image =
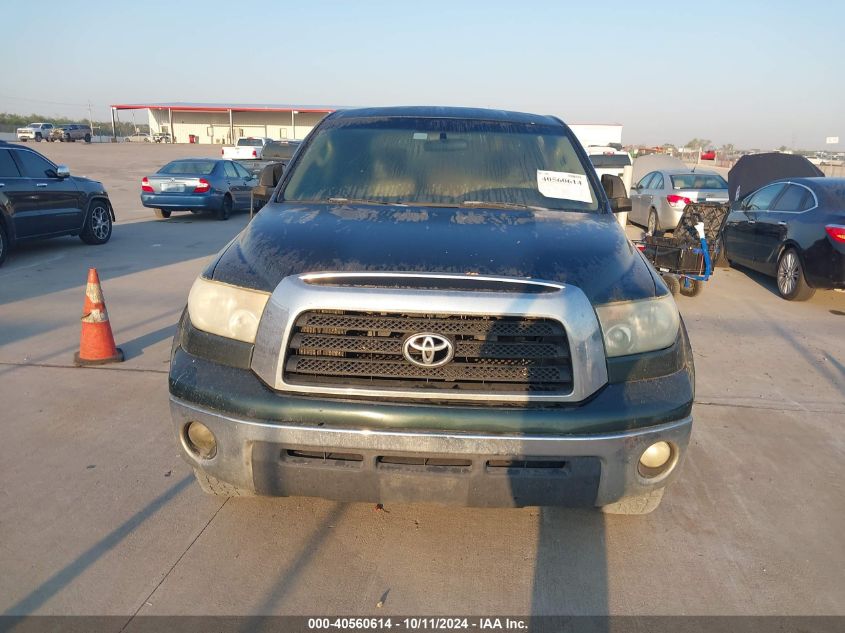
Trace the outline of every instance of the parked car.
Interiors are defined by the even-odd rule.
[[[192,158],[172,161],[150,176],[141,180],[141,199],[143,206],[155,209],[155,216],[164,219],[169,218],[173,211],[213,212],[219,220],[227,220],[234,210],[246,210],[250,208],[251,190],[258,183],[258,178],[232,160]]]
[[[712,171],[698,170],[658,170],[647,173],[631,190],[631,201],[632,207],[628,217],[629,221],[646,227],[648,233],[655,234],[675,230],[685,207],[692,202],[728,202],[728,184],[723,177]]]
[[[55,128],[52,136],[52,140],[58,140],[62,142],[73,142],[80,140],[90,143],[92,139],[92,131],[90,126],[86,124],[65,124]]]
[[[153,138],[149,133],[141,132],[136,132],[124,138],[124,142],[145,142],[147,143],[152,142]]]
[[[244,137],[239,138],[235,146],[229,146],[221,148],[221,154],[223,158],[232,159],[262,159],[265,146],[272,142],[272,139],[265,137]]]
[[[38,142],[45,140],[49,141],[53,132],[54,127],[52,123],[31,123],[26,126],[16,130],[16,135],[19,141],[25,142],[31,140]]]
[[[212,494],[302,495],[375,502],[412,501],[498,506],[555,505],[602,506],[607,512],[642,513],[655,509],[684,456],[692,424],[693,360],[687,336],[671,294],[613,217],[629,206],[621,179],[606,174],[600,181],[572,131],[555,117],[478,109],[406,107],[337,111],[318,123],[286,169],[270,203],[207,267],[194,283],[174,341],[169,382],[173,422],[181,450],[204,490]]]
[[[776,278],[778,291],[784,299],[802,301],[811,298],[817,289],[845,289],[845,178],[808,177],[782,180],[766,185],[734,204],[727,220],[724,236],[727,257],[730,262],[740,264]]]
[[[101,183],[77,176],[71,176],[67,166],[55,164],[33,149],[0,141],[0,265],[5,259],[11,247],[23,241],[69,235],[77,235],[87,244],[104,244],[111,237],[114,214],[107,192]]]
[[[700,153],[700,160],[715,161],[716,157],[716,150],[707,150]]]
[[[165,132],[160,132],[153,134],[152,140],[156,143],[171,143],[173,142],[172,138],[170,134]]]

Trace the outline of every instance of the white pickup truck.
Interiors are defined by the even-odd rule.
[[[26,126],[21,128],[17,128],[16,133],[18,140],[25,142],[29,140],[41,141],[43,140],[50,141],[54,127],[52,123],[31,123]]]
[[[235,146],[222,147],[221,153],[224,158],[233,159],[261,159],[263,155],[263,151],[265,146],[273,140],[266,137],[240,137]]]

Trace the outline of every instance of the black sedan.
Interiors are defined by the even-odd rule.
[[[816,289],[845,289],[845,178],[829,178],[813,177],[780,180],[766,185],[734,204],[725,226],[724,237],[727,258],[732,263],[740,264],[776,278],[779,293],[787,300],[806,300],[813,296]]]
[[[71,176],[66,166],[55,164],[33,149],[0,141],[0,265],[4,260],[9,249],[17,243],[29,240],[77,234],[87,244],[104,244],[111,237],[114,214],[107,192],[101,183],[86,178]]]

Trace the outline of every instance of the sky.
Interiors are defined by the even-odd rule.
[[[109,120],[109,104],[170,102],[271,103],[363,106],[386,105],[459,105],[498,108],[556,115],[569,123],[622,123],[625,144],[683,144],[695,137],[749,149],[795,148],[824,149],[827,136],[840,136],[843,142],[828,149],[845,149],[845,81],[843,77],[845,10],[844,0],[749,0],[531,1],[441,2],[281,0],[100,2],[3,0],[0,14],[5,25],[0,36],[0,111],[86,118],[90,101],[95,119]],[[41,20],[43,26],[34,30],[21,25]],[[146,122],[145,113],[137,112],[137,123]]]

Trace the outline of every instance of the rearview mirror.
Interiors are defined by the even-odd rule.
[[[69,178],[70,172],[68,166],[64,165],[57,165],[56,170],[56,176],[61,179]]]
[[[613,213],[620,213],[630,211],[632,207],[630,198],[629,198],[624,184],[621,178],[615,175],[605,174],[601,176],[601,183],[610,202],[611,209]]]

